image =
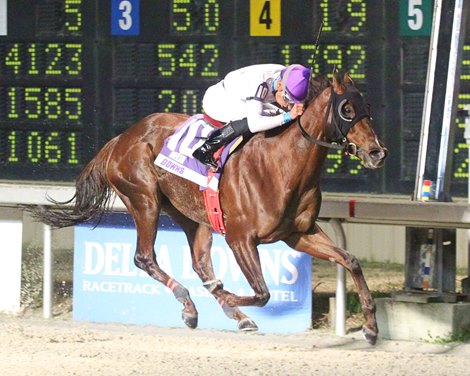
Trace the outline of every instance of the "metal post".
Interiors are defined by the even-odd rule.
[[[435,0],[426,85],[423,112],[417,171],[415,183],[414,200],[423,200],[424,180],[433,181],[435,189],[431,189],[430,198],[439,201],[451,201],[450,192],[452,158],[453,154],[451,146],[454,140],[455,122],[460,80],[460,70],[466,24],[466,11],[470,3],[463,0]],[[436,261],[434,269],[438,272],[435,286],[439,292],[451,292],[455,281],[455,268],[454,263],[456,251],[455,242],[455,229],[435,229]],[[427,229],[411,227],[407,231],[407,248],[406,289],[422,288],[420,276],[420,247],[426,244]]]
[[[43,258],[44,256],[43,265],[44,268],[43,273],[43,317],[47,319],[52,316],[52,261],[51,238],[51,230],[50,226],[43,224]]]
[[[335,322],[336,334],[339,336],[344,336],[346,333],[346,278],[345,271],[344,267],[338,264],[337,267],[336,299],[336,318]],[[346,247],[346,237],[340,220],[336,218],[333,218],[328,221],[334,232],[337,246],[343,249],[347,248]]]
[[[466,140],[469,156],[469,162],[470,160],[470,104],[466,104],[464,107],[465,112],[466,110],[465,126],[464,137]],[[467,253],[468,257],[467,264],[467,276],[470,276],[470,229],[468,230],[467,231]],[[469,163],[468,172],[468,202],[470,205],[470,165]]]
[[[456,106],[458,89],[457,80],[460,80],[459,76],[461,60],[461,50],[463,46],[463,39],[464,31],[461,26],[466,24],[463,21],[463,0],[456,0],[453,15],[454,19],[452,25],[452,31],[451,36],[447,76],[441,133],[440,147],[438,161],[438,167],[436,181],[435,195],[434,199],[439,200],[441,192],[447,192],[448,188],[444,185],[449,185],[447,175],[449,169],[447,165],[452,163],[449,159],[449,143],[454,141],[451,135],[451,128],[455,123]]]
[[[454,140],[454,128],[460,82],[460,71],[466,24],[466,10],[470,3],[461,0],[435,0],[434,5],[434,11],[423,111],[419,152],[414,194],[414,200],[422,200],[422,188],[424,180],[430,180],[435,183],[433,199],[441,201],[450,201],[450,193],[451,168],[453,152],[450,146]]]
[[[434,7],[431,40],[430,46],[426,86],[423,111],[421,132],[417,168],[417,174],[415,182],[414,196],[414,200],[421,200],[421,186],[422,188],[425,173],[427,158],[428,158],[427,153],[431,119],[431,112],[434,93],[434,81],[438,49],[437,48],[438,43],[441,17],[442,7],[442,0],[435,0]]]

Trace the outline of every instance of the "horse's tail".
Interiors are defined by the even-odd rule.
[[[109,210],[110,201],[113,191],[106,175],[106,169],[110,155],[119,137],[119,135],[108,142],[90,162],[85,167],[76,179],[76,190],[74,196],[69,200],[61,202],[48,197],[47,198],[53,205],[29,206],[27,209],[34,219],[49,225],[55,228],[61,228],[71,226],[85,222],[96,217],[100,218],[103,214]]]

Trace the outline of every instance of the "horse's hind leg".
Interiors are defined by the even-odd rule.
[[[245,331],[256,331],[258,328],[254,321],[240,310],[237,306],[233,307],[226,304],[224,300],[220,298],[220,292],[224,291],[222,282],[216,278],[214,273],[211,255],[212,235],[212,228],[208,226],[196,223],[185,217],[180,213],[175,210],[170,212],[166,207],[165,209],[176,222],[177,222],[186,234],[191,251],[192,261],[194,270],[198,275],[206,288],[217,300],[221,306],[226,316],[237,321],[239,329]]]
[[[145,144],[139,144],[133,149],[127,151],[128,156],[124,161],[134,161],[132,166],[124,163],[117,168],[118,173],[111,174],[110,179],[116,192],[126,206],[133,218],[137,229],[137,245],[134,260],[136,266],[145,271],[148,275],[171,289],[177,300],[183,304],[182,319],[189,328],[197,328],[197,311],[187,289],[177,281],[166,274],[158,265],[154,249],[158,223],[161,207],[161,197],[157,185],[157,176],[153,165],[148,165],[153,161],[151,152]]]
[[[322,231],[318,225],[315,225],[313,233],[305,234],[295,234],[284,240],[289,246],[299,251],[307,253],[314,257],[326,260],[334,261],[343,266],[350,272],[358,293],[362,309],[366,322],[363,327],[363,334],[366,340],[371,344],[375,344],[377,339],[378,331],[375,313],[376,309],[375,303],[371,295],[359,263],[356,257],[344,250],[335,246],[331,239]]]

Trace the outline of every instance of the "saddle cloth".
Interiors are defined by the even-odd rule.
[[[203,115],[194,115],[178,128],[173,135],[169,137],[164,141],[164,145],[154,162],[154,164],[170,172],[193,182],[199,185],[204,194],[206,208],[211,224],[216,231],[225,235],[225,228],[223,222],[219,198],[219,182],[223,167],[229,156],[243,140],[243,135],[237,138],[216,154],[220,154],[219,164],[223,166],[213,173],[209,167],[201,163],[192,157],[193,152],[203,144],[211,132],[216,129],[205,120]]]
[[[156,165],[168,171],[191,181],[199,185],[202,191],[209,187],[208,175],[209,167],[201,163],[192,157],[192,153],[203,144],[210,133],[216,129],[205,121],[203,115],[195,115],[190,118],[178,128],[173,135],[169,137],[164,141],[164,145],[154,162]],[[242,140],[241,137],[230,143],[225,147],[220,155],[220,163],[222,167],[225,163],[230,153],[233,152]],[[223,167],[213,174],[215,178],[210,179],[211,188],[217,190],[218,183]]]

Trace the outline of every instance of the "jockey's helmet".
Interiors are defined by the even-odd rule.
[[[283,69],[280,74],[283,90],[287,91],[289,98],[291,98],[294,103],[302,103],[305,99],[308,93],[310,74],[311,74],[310,69],[303,66],[299,64],[292,64]]]

